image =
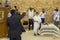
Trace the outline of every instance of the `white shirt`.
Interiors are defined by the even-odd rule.
[[[53,11],[53,18],[54,16],[59,14],[60,16],[60,12],[58,11],[59,12]]]
[[[29,9],[28,14],[29,19],[32,19],[34,15],[34,10],[30,11]]]
[[[40,24],[41,23],[41,19],[39,15],[37,17],[36,15],[33,17],[34,21],[39,21],[36,23]]]
[[[59,18],[60,12],[58,11],[59,12],[54,11],[53,14],[53,18],[55,21],[59,21],[59,20],[60,16]],[[57,18],[57,19],[56,20],[56,18]]]
[[[41,18],[45,18],[46,13],[39,12],[41,13],[39,14]]]
[[[59,15],[58,14],[54,16],[54,20],[57,21],[59,21]]]
[[[9,17],[13,16],[12,15],[9,11],[8,16]]]

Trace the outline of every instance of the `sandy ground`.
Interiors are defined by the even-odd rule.
[[[60,40],[60,37],[56,37],[52,35],[46,35],[40,36],[42,35],[38,36],[34,36],[34,32],[31,30],[32,31],[27,31],[22,34],[21,37],[22,35],[22,40]],[[9,40],[9,38],[0,38],[0,40]]]

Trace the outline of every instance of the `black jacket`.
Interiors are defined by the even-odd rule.
[[[12,16],[7,19],[7,23],[9,30],[8,31],[8,35],[9,37],[13,37],[18,36],[22,34],[22,32],[26,32],[25,31],[20,21],[25,15],[25,13],[21,14],[23,15],[18,15],[16,14]]]

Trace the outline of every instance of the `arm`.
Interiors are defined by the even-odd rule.
[[[26,15],[25,11],[22,15],[19,15],[19,19],[21,19]]]
[[[41,11],[39,14],[40,18],[42,14],[42,13]]]

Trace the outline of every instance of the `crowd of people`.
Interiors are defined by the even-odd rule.
[[[21,22],[20,21],[26,14],[26,12],[23,12],[22,15],[18,12],[18,10],[16,6],[14,6],[14,8],[10,10],[10,12],[8,14],[7,23],[9,32],[8,30],[8,36],[10,39],[11,40],[21,40],[21,36],[22,32],[25,32],[25,30]],[[36,12],[36,10],[35,9],[30,7],[28,10],[28,20],[29,18],[28,22],[29,28],[28,28],[30,32],[31,29],[34,30],[34,36],[39,35],[40,35],[38,31],[39,29],[40,31],[41,25],[42,24],[46,25],[44,24],[46,24],[45,20],[46,16],[46,13],[44,8],[43,7],[41,12]],[[52,14],[53,18],[52,16],[54,25],[56,25],[58,27],[59,20],[60,16],[59,18],[60,14],[60,11],[58,9],[57,7],[53,12]],[[32,25],[32,29],[31,27]]]

